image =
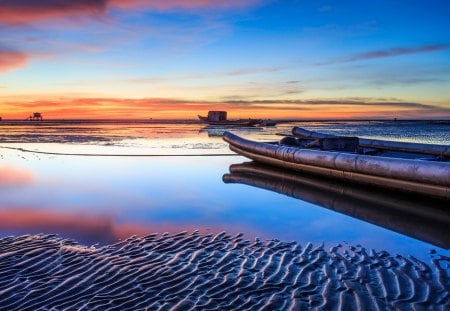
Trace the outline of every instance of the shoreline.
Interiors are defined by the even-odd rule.
[[[67,124],[193,124],[208,125],[201,121],[196,119],[153,119],[148,119],[47,119],[36,121],[31,120],[9,119],[4,119],[0,120],[0,125],[44,125]],[[428,123],[435,124],[450,125],[450,119],[379,119],[376,118],[372,119],[270,119],[279,123],[313,123],[317,122],[328,123],[347,123],[370,122],[380,122],[397,124],[406,123]]]
[[[114,308],[126,309],[163,308],[194,309],[215,308],[252,309],[265,307],[270,309],[333,308],[354,309],[427,308],[431,307],[444,309],[450,307],[448,282],[449,278],[447,267],[450,263],[450,258],[430,252],[430,265],[412,257],[407,258],[382,251],[367,250],[361,246],[337,245],[325,251],[323,245],[315,246],[309,243],[303,247],[295,242],[283,242],[278,240],[252,241],[244,240],[241,234],[231,236],[223,232],[215,235],[194,233],[152,234],[142,238],[134,236],[115,244],[97,248],[83,246],[71,240],[65,240],[53,235],[41,235],[0,238],[0,305],[9,310],[48,308]]]

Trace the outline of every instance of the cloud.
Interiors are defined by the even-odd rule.
[[[217,73],[217,75],[232,76],[238,76],[254,74],[267,73],[272,73],[282,71],[286,69],[287,69],[287,67],[281,66],[274,66],[272,67],[257,67],[243,68],[235,70],[220,72]]]
[[[257,3],[257,0],[248,0],[244,1],[234,0],[133,0],[41,0],[4,0],[0,2],[0,24],[23,24],[57,18],[72,16],[86,16],[95,17],[107,15],[111,9],[130,10],[151,10],[163,12],[181,10],[218,9],[227,9],[245,7]]]
[[[413,85],[427,83],[439,83],[446,82],[449,80],[445,78],[435,77],[415,77],[411,76],[405,77],[394,77],[390,76],[385,78],[386,77],[371,80],[370,83],[372,84],[381,86],[388,85],[398,84],[407,86],[409,85]]]
[[[4,72],[12,69],[24,66],[27,62],[28,60],[28,56],[22,52],[6,50],[2,50],[0,47],[0,72]]]
[[[258,0],[188,0],[190,1],[182,0],[111,0],[111,6],[123,8],[141,8],[157,10],[162,11],[170,11],[180,9],[226,9],[240,7],[244,7],[252,5],[258,2]]]
[[[1,1],[0,10],[0,23],[11,24],[19,24],[48,19],[71,15],[104,15],[107,9],[108,0],[79,0],[75,1],[71,0],[41,0],[37,1],[33,0],[7,0]]]
[[[356,54],[346,57],[334,59],[324,62],[316,63],[316,65],[330,65],[340,63],[344,63],[375,59],[382,58],[394,57],[398,56],[434,52],[448,50],[450,46],[445,44],[434,44],[432,45],[427,45],[418,47],[408,48],[403,47],[390,49],[373,51],[364,53]]]
[[[250,101],[240,100],[225,101],[229,104],[250,105],[288,105],[296,105],[303,106],[301,105],[314,106],[383,106],[409,108],[431,108],[432,106],[424,104],[411,102],[393,101],[372,101],[369,99],[359,98],[351,99],[341,99],[331,100],[327,99],[321,100],[254,100]]]
[[[237,10],[259,3],[260,0],[195,0],[189,1],[180,0],[0,0],[0,39],[14,45],[17,50],[26,51],[26,54],[12,51],[3,51],[0,42],[0,72],[23,66],[29,58],[36,62],[41,57],[69,57],[80,52],[106,52],[113,48],[125,49],[133,44],[145,45],[146,40],[153,40],[151,52],[158,53],[160,49],[167,50],[171,53],[182,53],[196,45],[217,40],[224,33],[228,31],[228,25],[216,13],[226,12],[233,13]],[[130,18],[142,19],[143,13],[178,13],[194,14],[199,15],[188,19],[174,19],[169,23],[159,23],[159,19],[149,19],[144,23],[130,22]],[[131,51],[130,53],[144,53],[145,48]]]
[[[199,80],[215,78],[225,77],[234,77],[250,75],[259,74],[280,72],[288,68],[284,66],[273,66],[271,67],[248,67],[225,71],[219,71],[207,73],[195,73],[183,75],[176,76],[140,78],[130,79],[126,80],[126,82],[135,83],[158,83],[170,81],[181,80]]]

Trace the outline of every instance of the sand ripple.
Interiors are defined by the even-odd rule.
[[[431,253],[431,263],[427,264],[413,257],[392,256],[385,252],[369,251],[359,246],[338,245],[326,251],[323,246],[307,245],[303,247],[293,242],[244,240],[241,235],[231,236],[224,233],[209,235],[182,232],[178,234],[153,234],[143,238],[133,237],[117,244],[99,248],[81,246],[72,241],[49,235],[0,238],[0,310],[74,309],[95,310],[113,309],[122,310],[302,310],[312,308],[322,310],[387,310],[391,309],[412,310],[450,310],[449,258]]]

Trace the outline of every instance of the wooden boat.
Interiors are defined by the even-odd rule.
[[[241,126],[246,127],[244,126],[250,127],[255,126],[259,124],[259,120],[249,119],[239,119],[235,120],[217,121],[211,121],[207,120],[207,117],[199,116],[198,116],[201,121],[208,125],[217,126]]]
[[[279,143],[272,143],[258,142],[245,139],[229,132],[224,132],[223,139],[228,142],[232,151],[258,162],[275,166],[288,170],[311,173],[356,183],[360,183],[385,188],[421,194],[450,200],[450,162],[448,161],[450,153],[450,146],[402,143],[368,140],[361,139],[362,146],[357,137],[318,136],[319,134],[294,128],[294,135],[301,136],[299,139],[291,136],[284,138]]]
[[[446,249],[450,249],[450,235],[448,235],[448,229],[450,225],[450,218],[447,201],[419,195],[406,194],[402,192],[379,189],[362,185],[358,185],[328,178],[324,178],[309,174],[299,174],[294,171],[289,171],[253,162],[247,162],[240,164],[232,164],[229,169],[230,173],[224,175],[222,179],[226,183],[239,183],[275,192],[308,202],[349,216],[417,239]]]
[[[227,117],[227,112],[225,111],[209,111],[207,116],[202,116],[198,115],[199,120],[206,124],[216,126],[247,126],[249,127],[257,125],[261,123],[261,119],[244,119],[228,120]]]

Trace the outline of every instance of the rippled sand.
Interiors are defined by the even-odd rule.
[[[194,310],[301,310],[310,308],[354,310],[419,309],[448,310],[450,306],[448,267],[450,263],[450,258],[431,254],[431,263],[427,264],[416,259],[390,255],[385,252],[369,251],[361,247],[343,246],[339,245],[328,250],[309,244],[303,247],[293,242],[289,243],[277,241],[246,241],[239,235],[233,237],[223,233],[216,235],[203,235],[196,232],[173,234],[153,234],[143,238],[133,237],[114,245],[98,248],[81,246],[72,241],[61,239],[55,236],[42,235],[0,239],[0,310],[62,309],[67,308],[97,310],[111,309]]]

